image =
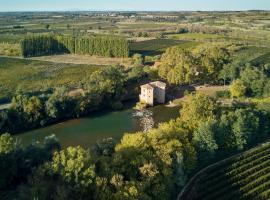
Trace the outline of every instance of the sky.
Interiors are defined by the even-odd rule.
[[[57,11],[199,11],[197,10],[203,11],[234,10],[270,10],[270,0],[0,0],[0,11]]]

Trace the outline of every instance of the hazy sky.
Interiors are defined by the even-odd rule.
[[[142,10],[166,11],[195,10],[252,10],[250,9],[257,10],[261,9],[266,10],[270,10],[270,0],[0,0],[0,11],[48,11],[87,10],[126,10],[130,11],[137,10],[143,11]]]

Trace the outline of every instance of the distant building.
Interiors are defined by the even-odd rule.
[[[155,102],[158,103],[165,103],[166,89],[166,83],[159,81],[155,81],[157,82],[152,82],[141,86],[141,93],[139,96],[141,102],[144,102],[149,105],[153,106]]]

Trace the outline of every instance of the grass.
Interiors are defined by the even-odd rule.
[[[198,41],[216,39],[224,38],[224,36],[215,34],[209,34],[193,33],[187,33],[183,34],[175,34],[169,35],[170,40],[171,39],[180,40],[191,40]]]
[[[256,58],[257,59],[252,60],[252,63],[256,65],[257,64],[270,64],[270,49],[269,52],[268,52],[265,54]]]
[[[62,55],[58,55],[44,56],[28,58],[32,60],[47,61],[57,63],[76,64],[96,65],[98,66],[99,65],[105,66],[106,65],[113,65],[120,64],[125,66],[129,66],[131,63],[130,59],[128,58],[108,58],[97,56],[84,55],[68,54],[64,54]]]
[[[157,55],[162,53],[165,52],[166,48],[178,45],[183,47],[184,48],[188,48],[193,47],[199,44],[200,43],[192,42],[188,42],[176,40],[168,39],[154,39],[152,40],[143,41],[139,42],[131,43],[130,48],[131,53],[139,53],[145,55]]]
[[[80,64],[81,65],[61,63],[57,63],[42,61],[38,61],[22,59],[14,58],[8,58],[0,57],[0,99],[11,98],[15,93],[18,88],[28,92],[34,92],[42,90],[46,90],[47,88],[60,86],[75,87],[82,83],[87,82],[88,79],[93,72],[105,66],[86,65]]]
[[[246,46],[246,47],[236,52],[234,55],[235,58],[238,58],[244,61],[249,62],[253,62],[251,63],[257,62],[257,63],[262,61],[264,62],[268,60],[269,62],[269,56],[270,48],[254,46]]]
[[[15,56],[20,56],[21,54],[21,52],[20,45],[15,43],[15,44],[5,42],[1,42],[3,43],[0,43],[0,55]]]

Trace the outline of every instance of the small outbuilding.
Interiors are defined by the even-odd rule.
[[[166,83],[159,81],[155,81],[141,86],[141,94],[139,95],[140,101],[152,106],[155,104],[153,103],[158,103],[162,104],[165,103],[166,97]]]

